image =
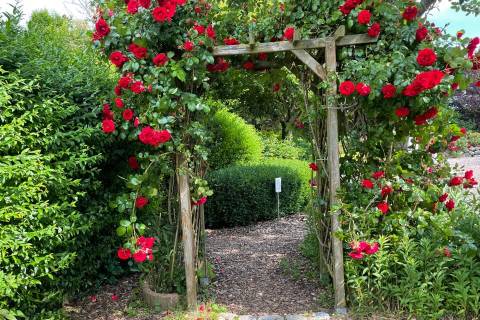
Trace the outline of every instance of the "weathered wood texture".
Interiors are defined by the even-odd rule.
[[[249,54],[280,52],[289,51],[299,49],[305,49],[326,48],[326,38],[317,38],[315,39],[296,40],[295,42],[285,41],[258,43],[252,47],[252,44],[226,45],[218,46],[214,47],[212,52],[214,56],[225,56]],[[336,46],[344,46],[364,44],[373,43],[377,41],[377,38],[370,37],[366,34],[359,34],[355,35],[348,35],[339,37],[336,41]]]
[[[335,72],[336,74],[336,50],[335,37],[327,39],[325,52],[327,71],[327,75],[329,78],[329,88],[327,94],[327,136],[328,158],[329,189],[330,199],[330,209],[338,203],[337,192],[340,187],[339,141],[338,138],[338,117],[336,99],[337,86]],[[334,235],[340,229],[339,220],[339,211],[331,212],[331,232],[333,259],[333,264],[335,299],[335,304],[337,311],[343,312],[346,307],[344,280],[343,251],[342,241]]]
[[[182,230],[182,236],[184,251],[184,262],[186,275],[187,299],[188,308],[192,310],[196,310],[197,300],[197,282],[195,268],[194,234],[192,219],[191,200],[188,172],[188,164],[184,155],[178,153],[177,158],[177,177],[179,193],[180,210]]]
[[[311,55],[301,48],[300,50],[292,50],[291,52],[300,60],[306,65],[319,77],[323,80],[325,81],[326,79],[326,74],[324,69],[321,64],[314,59]]]

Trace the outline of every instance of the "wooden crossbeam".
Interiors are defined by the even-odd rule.
[[[316,58],[313,57],[303,49],[299,49],[301,50],[292,50],[291,52],[308,67],[319,77],[323,80],[327,79],[325,70],[319,62],[314,59]]]
[[[215,46],[212,52],[214,56],[226,56],[250,54],[282,52],[303,49],[307,49],[326,48],[326,38],[316,38],[314,39],[310,39],[296,40],[295,42],[285,41],[258,43],[254,47],[250,44],[229,45]],[[373,38],[365,34],[357,34],[355,35],[351,35],[339,36],[336,40],[336,46],[344,46],[366,44],[377,42],[377,38]]]

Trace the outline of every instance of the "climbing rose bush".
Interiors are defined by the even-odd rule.
[[[150,177],[151,171],[158,175],[158,169],[169,176],[174,173],[176,154],[183,153],[193,163],[206,160],[207,151],[202,145],[208,137],[202,128],[202,120],[209,109],[200,96],[207,85],[208,76],[206,66],[215,62],[208,48],[213,46],[216,39],[215,27],[208,17],[211,5],[204,1],[170,0],[155,1],[145,0],[100,0],[97,7],[95,29],[91,37],[94,44],[118,73],[118,84],[112,89],[111,100],[104,101],[101,128],[108,137],[124,142],[126,148],[135,151],[125,161],[125,179],[131,192],[121,196],[113,203],[122,215],[117,233],[126,240],[116,254],[121,261],[131,260],[140,265],[153,260],[156,240],[152,237],[145,237],[149,229],[137,219],[138,212],[148,212],[157,206],[155,198],[163,190],[157,190],[160,184]],[[192,206],[203,206],[211,193],[205,183],[199,182],[192,187]]]

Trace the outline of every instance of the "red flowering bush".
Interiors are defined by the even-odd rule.
[[[123,142],[137,152],[124,161],[128,168],[125,179],[132,192],[118,197],[114,204],[121,213],[128,213],[129,218],[121,220],[117,233],[126,240],[116,254],[121,261],[130,260],[142,265],[148,262],[154,262],[153,251],[166,249],[154,247],[156,242],[154,237],[146,237],[146,233],[154,233],[136,219],[138,214],[144,215],[159,206],[158,193],[158,182],[150,178],[151,171],[156,177],[171,173],[169,166],[174,163],[175,154],[191,149],[194,153],[188,153],[192,164],[199,159],[205,159],[206,151],[202,145],[207,136],[202,134],[200,120],[209,109],[200,96],[207,80],[207,65],[215,62],[209,50],[216,39],[215,29],[207,14],[211,7],[202,1],[202,14],[198,14],[196,1],[176,0],[155,1],[144,0],[101,2],[97,10],[95,28],[92,38],[93,42],[117,70],[118,80],[116,87],[112,88],[111,101],[104,101],[102,127],[103,132]],[[191,203],[202,206],[210,193],[208,186],[202,185],[200,194],[197,189]],[[184,134],[190,130],[198,130],[193,135],[189,132],[187,140]],[[225,69],[224,65],[219,65],[218,70]],[[173,247],[174,239],[168,245]],[[228,44],[239,43],[231,40]],[[110,108],[111,102],[116,108]]]

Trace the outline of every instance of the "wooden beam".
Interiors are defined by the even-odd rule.
[[[342,37],[346,35],[346,30],[345,25],[342,25],[337,28],[337,29],[334,33],[333,37],[336,39],[339,39],[337,38]]]
[[[251,48],[250,44],[228,45],[217,46],[213,47],[212,52],[214,56],[227,56],[236,55],[265,53],[282,52],[300,49],[305,49],[326,48],[326,38],[317,38],[313,39],[296,40],[295,43],[288,41],[284,41],[261,43],[257,43],[254,48]],[[336,46],[342,46],[366,44],[377,42],[377,38],[373,38],[365,34],[358,34],[356,35],[348,35],[340,37],[336,40]]]
[[[327,80],[326,73],[324,69],[320,63],[318,62],[308,53],[304,50],[303,49],[299,50],[292,50],[291,52],[306,65],[319,77],[323,80],[325,81]]]
[[[339,141],[338,136],[338,119],[336,99],[337,91],[336,64],[337,66],[336,55],[336,48],[335,37],[327,38],[325,52],[327,72],[329,87],[327,93],[327,135],[328,157],[328,164],[330,203],[330,209],[333,209],[338,203],[337,193],[340,187]],[[343,246],[342,241],[334,235],[340,230],[339,217],[340,211],[333,211],[331,214],[331,235],[332,243],[334,284],[335,298],[335,305],[337,313],[346,313],[346,306],[343,259]]]
[[[195,268],[194,233],[192,220],[191,199],[188,172],[188,162],[184,155],[179,153],[177,156],[177,177],[179,193],[180,210],[182,230],[182,236],[184,251],[184,259],[187,293],[187,302],[189,310],[195,310],[197,303],[197,282]]]

